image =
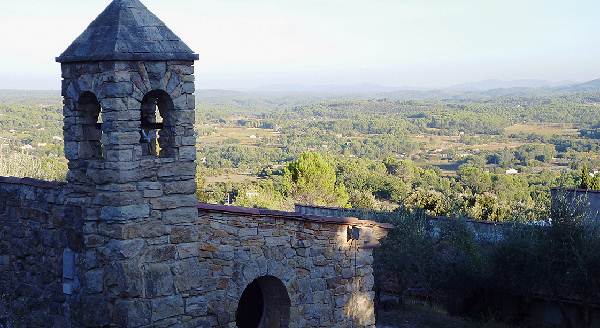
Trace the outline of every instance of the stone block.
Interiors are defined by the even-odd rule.
[[[177,247],[177,253],[178,259],[184,259],[192,257],[198,257],[199,255],[199,250],[198,243],[184,243],[182,244],[178,244]]]
[[[197,296],[193,297],[190,297],[185,300],[185,314],[195,317],[200,316],[204,316],[208,314],[208,304],[206,298],[203,296]]]
[[[123,221],[143,218],[147,218],[149,216],[150,210],[149,206],[145,204],[140,205],[133,205],[121,206],[117,207],[109,206],[102,207],[100,217],[102,220],[111,221]]]
[[[182,137],[181,141],[181,145],[184,146],[195,146],[197,142],[197,137],[195,136],[185,136],[187,137]]]
[[[196,180],[186,180],[182,181],[168,182],[164,183],[164,192],[166,195],[177,194],[194,194],[196,191]]]
[[[87,290],[86,288],[87,293],[91,294],[100,293],[103,291],[103,270],[99,269],[98,270],[94,270],[86,272],[85,276],[86,278],[86,284]]]
[[[144,273],[145,289],[146,293],[146,297],[150,297],[165,296],[172,295],[174,290],[174,286],[173,277],[170,269],[168,265],[159,263],[148,265]]]
[[[198,211],[196,207],[186,207],[182,208],[167,210],[162,211],[162,219],[164,223],[169,224],[189,223],[197,221]]]
[[[119,260],[128,259],[140,256],[144,249],[146,244],[143,239],[132,239],[128,240],[113,240],[109,241],[105,247],[100,247],[98,248],[105,258],[112,260]]]
[[[188,160],[192,161],[196,160],[196,147],[194,146],[181,146],[183,147],[179,147],[179,158],[182,160]]]
[[[133,298],[142,296],[144,290],[142,269],[136,262],[125,262],[114,262],[112,263],[104,269],[104,285],[107,293],[126,297]]]
[[[170,209],[174,209],[184,207],[191,207],[196,206],[197,200],[193,197],[188,197],[177,195],[172,195],[168,196],[164,196],[159,198],[151,199],[150,202],[151,208],[157,210]]]
[[[203,280],[207,278],[200,275],[198,271],[198,265],[196,259],[188,259],[182,260],[172,265],[172,270],[175,276],[174,280],[176,288],[179,293],[187,292],[194,289],[199,288],[202,284]]]
[[[198,240],[198,230],[196,226],[174,226],[171,230],[170,239],[171,243],[176,244],[193,242]]]
[[[109,317],[108,303],[106,299],[100,295],[98,296],[88,296],[83,298],[82,303],[82,312],[81,310],[82,323],[87,327],[98,327],[107,326],[109,323],[110,315]]]
[[[119,114],[119,113],[127,110],[126,102],[125,98],[100,98],[99,101],[103,110],[103,118],[105,122],[108,120],[118,120],[113,116]]]
[[[118,300],[115,305],[115,324],[121,327],[137,327],[149,325],[151,322],[151,302],[146,300]]]
[[[129,96],[133,93],[133,84],[130,82],[110,82],[104,84],[101,88],[98,97],[101,98],[123,98]]]
[[[151,74],[162,77],[166,73],[166,69],[167,67],[166,62],[158,61],[147,61],[149,62],[144,62],[145,68],[148,74],[151,75]]]
[[[10,256],[8,255],[1,255],[0,258],[0,269],[7,267],[10,265]]]
[[[172,260],[174,260],[176,257],[177,250],[175,245],[158,245],[156,246],[148,247],[146,250],[145,258],[147,262],[162,262]]]
[[[195,86],[193,82],[185,82],[183,86],[183,90],[185,93],[192,94],[195,92]]]
[[[158,177],[187,176],[194,178],[196,170],[196,166],[195,162],[192,161],[188,162],[177,162],[166,164],[160,167],[158,171]]]
[[[106,152],[106,161],[123,162],[128,162],[133,161],[133,150],[131,149],[107,149]]]
[[[155,322],[163,319],[180,315],[184,314],[184,303],[182,297],[178,295],[168,297],[155,299],[152,300],[152,321]]]
[[[63,270],[62,268],[63,275],[62,275],[64,279],[69,279],[71,280],[75,278],[75,254],[72,250],[67,248],[68,249],[64,249],[62,256],[63,266]]]

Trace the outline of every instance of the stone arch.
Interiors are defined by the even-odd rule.
[[[142,145],[142,155],[146,156],[150,155],[162,157],[174,157],[175,149],[175,142],[174,105],[172,99],[168,93],[163,90],[157,89],[148,92],[144,96],[141,103],[141,120],[140,141]]]
[[[78,151],[78,159],[89,160],[100,159],[104,158],[104,148],[102,144],[102,125],[103,123],[101,106],[95,94],[90,91],[84,91],[79,96],[76,109],[81,127],[78,137],[79,144]]]
[[[236,312],[236,326],[239,328],[285,328],[289,327],[291,302],[287,289],[282,281],[275,277],[271,276],[263,276],[256,279],[246,287],[240,298]]]

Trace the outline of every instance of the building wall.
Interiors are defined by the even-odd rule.
[[[338,217],[351,216],[367,220],[372,220],[378,222],[389,222],[398,215],[393,212],[380,212],[372,210],[360,209],[351,209],[314,206],[295,204],[295,212],[301,214],[323,216]],[[477,240],[489,242],[496,242],[502,240],[506,232],[505,227],[502,223],[469,220],[465,220],[466,225],[472,230]],[[451,223],[453,220],[445,217],[430,217],[429,222],[434,229],[438,229],[447,223]]]
[[[246,209],[227,208],[214,210],[200,208],[196,222],[166,226],[127,226],[128,236],[144,239],[147,246],[142,249],[136,247],[123,256],[130,257],[118,272],[123,272],[105,283],[117,288],[114,292],[130,296],[128,300],[118,301],[112,313],[116,325],[135,327],[151,324],[158,327],[174,326],[181,327],[235,327],[237,305],[245,288],[256,279],[264,276],[278,278],[285,286],[291,302],[290,327],[375,327],[373,286],[372,249],[377,240],[373,236],[384,234],[386,230],[371,222],[355,223],[349,221],[329,222],[292,215],[258,214]],[[360,226],[363,234],[361,241],[352,243],[347,241],[347,227],[353,224]],[[137,262],[135,253],[140,253],[144,260]]]
[[[220,324],[232,326],[235,321],[235,312],[240,297],[247,286],[260,276],[272,276],[281,280],[286,287],[291,301],[291,314],[290,327],[374,327],[374,291],[372,244],[378,240],[372,237],[384,230],[371,223],[357,224],[362,230],[361,240],[353,242],[347,241],[347,224],[321,222],[269,216],[248,216],[200,211],[198,225],[206,228],[199,241],[199,260],[207,274],[209,285],[202,293],[208,304],[208,311],[214,313]]]
[[[109,62],[67,63],[61,64],[64,123],[65,156],[69,162],[68,185],[74,191],[66,201],[84,206],[83,221],[84,244],[78,293],[82,310],[74,314],[78,324],[85,327],[120,326],[138,326],[154,322],[149,308],[150,300],[163,296],[164,291],[155,291],[153,286],[156,263],[174,258],[174,247],[168,239],[171,227],[195,222],[197,216],[195,175],[196,137],[194,130],[195,112],[193,62],[169,61],[117,61]],[[158,123],[146,117],[160,114],[163,119],[163,126],[159,133],[160,154],[148,153],[148,143],[141,138],[145,123]],[[125,312],[131,307],[139,312],[130,318]]]
[[[81,212],[78,207],[68,207],[64,205],[65,191],[62,184],[52,183],[29,179],[4,178],[0,177],[0,323],[12,322],[15,326],[38,327],[68,327],[73,296],[69,296],[79,283],[76,271],[77,253],[83,248]]]

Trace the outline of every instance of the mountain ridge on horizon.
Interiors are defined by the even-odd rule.
[[[217,94],[232,96],[247,94],[322,94],[345,95],[383,95],[401,92],[416,93],[431,93],[448,94],[482,92],[497,90],[519,90],[546,89],[560,91],[600,91],[600,78],[581,82],[565,81],[559,81],[555,82],[544,80],[527,79],[515,80],[507,80],[493,79],[457,84],[446,87],[412,87],[406,86],[394,87],[373,83],[339,84],[310,85],[304,84],[277,84],[267,85],[256,88],[198,88],[197,91],[210,93],[212,97]],[[27,92],[44,93],[60,92],[60,90],[47,89],[0,89],[1,93],[23,93]]]

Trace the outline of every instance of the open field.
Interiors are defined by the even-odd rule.
[[[256,177],[251,175],[235,174],[222,174],[224,175],[214,176],[210,176],[206,177],[206,183],[210,184],[221,183],[236,183],[251,182],[256,181],[259,179]]]
[[[263,139],[275,139],[280,135],[277,131],[270,129],[251,128],[230,126],[224,126],[216,124],[211,124],[202,126],[202,130],[208,134],[199,136],[199,142],[206,144],[214,144],[233,143],[251,146],[258,146]]]
[[[571,124],[567,124],[559,123],[555,124],[551,123],[529,123],[525,124],[516,124],[512,126],[505,129],[505,133],[509,135],[512,134],[532,134],[541,136],[545,137],[560,136],[575,136],[579,134],[579,130],[575,125]]]

